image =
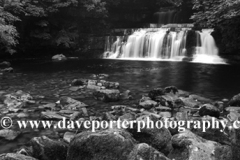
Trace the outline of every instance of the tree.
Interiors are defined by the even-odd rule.
[[[193,8],[196,12],[191,18],[199,25],[203,27],[213,27],[225,21],[225,20],[229,20],[236,17],[240,16],[240,11],[239,13],[240,5],[240,1],[232,0],[194,0],[194,4]]]
[[[13,51],[11,48],[17,45],[19,40],[20,44],[18,47],[25,51],[32,48],[40,48],[44,46],[59,48],[76,48],[80,37],[81,33],[88,32],[92,32],[93,28],[99,25],[90,25],[88,24],[97,19],[100,20],[106,16],[107,11],[105,6],[107,2],[100,0],[22,0],[24,1],[16,0],[9,0],[6,4],[4,0],[3,1],[0,10],[0,43],[3,48],[12,53]],[[20,33],[18,35],[17,29]]]
[[[240,33],[239,29],[240,25],[240,1],[232,0],[194,0],[194,5],[193,9],[196,11],[192,17],[191,17],[194,21],[196,25],[205,28],[215,28],[215,30],[219,33],[215,35],[220,35],[219,38],[221,38],[221,44],[218,46],[222,48],[222,52],[231,53],[240,51],[240,48],[238,43],[240,39]]]
[[[13,25],[15,21],[20,21],[20,19],[9,12],[6,9],[8,5],[8,2],[2,1],[0,4],[0,50],[11,53],[11,54],[15,52],[15,50],[11,48],[15,46],[18,44],[17,38],[18,36],[18,33],[15,26]]]

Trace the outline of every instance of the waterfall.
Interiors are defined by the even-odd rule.
[[[224,63],[223,59],[218,56],[218,49],[215,43],[214,38],[210,35],[213,30],[207,29],[200,31],[194,31],[189,28],[181,28],[181,25],[174,25],[174,27],[170,27],[164,26],[160,28],[152,28],[138,29],[134,31],[131,35],[117,36],[110,36],[106,37],[105,51],[104,58],[110,58],[131,59],[135,59],[164,60],[176,60],[180,61],[185,57],[194,62],[209,63]],[[186,39],[190,30],[196,34],[196,49],[194,53],[187,53],[191,51],[187,49],[188,43],[193,43],[189,40]],[[126,34],[126,31],[123,32]]]
[[[157,30],[145,29],[140,29],[136,31],[131,35],[128,37],[127,42],[123,42],[123,37],[119,36],[115,37],[116,41],[114,43],[113,40],[115,38],[109,37],[106,38],[105,57],[112,58],[140,58],[163,59],[172,59],[185,56],[186,39],[187,33],[186,31],[174,32],[176,31],[169,31],[169,28],[158,28]]]
[[[197,31],[197,40],[196,53],[193,58],[193,62],[211,63],[225,63],[223,59],[218,56],[218,52],[219,52],[214,39],[211,34],[211,32],[214,30],[210,29],[203,29],[202,32]]]
[[[159,12],[155,13],[155,14],[158,18],[158,24],[164,24],[175,23],[175,17],[176,11],[172,10],[173,11],[169,10],[171,11]]]

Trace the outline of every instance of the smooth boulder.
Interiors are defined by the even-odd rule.
[[[151,126],[151,122],[152,120],[153,124],[156,124],[157,118],[155,118],[152,116],[145,115],[138,118],[137,117],[137,121],[141,121],[145,123],[146,125],[138,132],[137,128],[138,126],[136,123],[133,128],[130,128],[128,129],[131,134],[132,132],[133,138],[135,138],[138,142],[142,143],[146,143],[150,145],[166,155],[168,155],[172,149],[172,147],[171,140],[172,136],[169,130],[166,128],[165,127],[157,128],[156,125]],[[150,126],[147,125],[149,120],[150,124],[149,122]]]
[[[68,146],[67,144],[63,142],[50,139],[48,137],[44,136],[40,137],[35,137],[30,141],[30,145],[32,148],[32,156],[38,159],[43,160],[66,160]]]
[[[97,91],[93,93],[94,98],[98,100],[100,100],[104,102],[115,102],[120,100],[120,91],[116,89],[100,89],[102,90],[97,90]]]
[[[204,104],[199,110],[199,115],[202,116],[209,116],[218,118],[220,115],[220,110],[216,107],[210,104]]]
[[[228,105],[231,106],[236,106],[240,107],[240,93],[238,94],[233,97],[232,98],[229,102]]]
[[[187,130],[184,132],[180,133],[173,136],[172,141],[174,149],[168,156],[170,159],[181,160],[231,160],[232,158],[232,154],[231,147],[226,145],[222,145],[216,142],[212,141],[206,140],[202,138]]]
[[[67,160],[127,160],[128,156],[133,149],[136,142],[135,141],[128,132],[121,130],[117,130],[111,129],[113,130],[98,131],[94,133],[89,131],[83,132],[77,135],[70,143],[69,150],[68,148]]]
[[[56,54],[58,55],[54,55],[52,58],[53,61],[63,61],[67,60],[67,57],[62,54]]]
[[[171,160],[165,156],[165,155],[158,151],[154,148],[145,143],[140,143],[135,146],[133,150],[130,154],[127,160]]]

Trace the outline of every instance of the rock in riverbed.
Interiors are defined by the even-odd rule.
[[[158,151],[152,147],[145,143],[140,143],[139,145],[138,143],[130,154],[128,160],[171,160],[168,158],[163,154]]]
[[[240,108],[240,92],[239,94],[234,96],[229,102],[228,105],[231,106],[239,106]]]
[[[11,67],[7,67],[9,68],[0,69],[0,72],[5,72],[9,73],[14,71],[15,70]]]
[[[38,160],[32,157],[23,155],[24,154],[10,153],[5,153],[0,155],[0,160]]]
[[[62,54],[57,54],[59,55],[54,55],[52,58],[53,61],[55,62],[66,61],[67,59],[67,57]]]
[[[61,105],[62,109],[69,110],[79,110],[80,108],[84,108],[88,106],[89,105],[87,105],[84,103],[76,100],[69,97],[64,96],[62,97],[61,97],[59,101],[57,103]]]
[[[232,154],[231,147],[229,146],[225,146],[213,141],[209,141],[202,138],[198,136],[187,130],[186,131],[173,136],[172,141],[174,149],[170,154],[169,157],[170,159],[181,160],[191,160],[189,159],[196,160],[231,160],[232,158]]]
[[[106,102],[115,102],[120,100],[120,91],[116,89],[104,89],[100,90],[97,90],[97,91],[93,93],[94,98],[98,100],[100,100]]]
[[[130,134],[125,131],[121,130],[108,130],[104,131],[97,131],[96,133],[88,132],[83,132],[77,135],[71,142],[69,147],[67,156],[67,160],[106,160],[127,160],[128,156],[133,149],[136,142],[135,141],[131,136]]]
[[[11,65],[11,63],[6,61],[4,61],[0,63],[0,67],[10,67]]]
[[[13,140],[17,138],[20,134],[20,132],[18,131],[16,131],[8,129],[4,129],[0,130],[0,138],[3,138],[7,140]]]
[[[220,115],[220,110],[216,107],[210,104],[205,104],[200,108],[199,113],[199,115],[202,116],[208,116],[206,115],[218,118]]]
[[[32,147],[32,153],[33,157],[34,157],[41,160],[66,160],[68,146],[66,143],[59,141],[52,140],[45,136],[41,137],[37,137],[33,138],[30,142],[30,146]]]
[[[138,132],[137,129],[137,125],[135,125],[133,129],[129,128],[130,133],[132,133],[133,137],[138,141],[142,143],[146,143],[150,145],[166,155],[169,154],[172,149],[171,139],[172,137],[170,131],[164,127],[160,128],[155,128],[157,127],[153,125],[153,127],[147,127],[148,121],[148,120],[153,122],[153,124],[157,121],[153,118],[149,116],[143,116],[138,118],[137,117],[137,121],[141,121],[145,122],[146,126],[142,129],[141,128],[141,132]]]

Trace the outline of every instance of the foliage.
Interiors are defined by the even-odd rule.
[[[215,37],[218,42],[222,52],[227,53],[235,53],[240,51],[239,43],[240,37],[240,29],[239,31],[240,23],[240,1],[232,0],[194,0],[194,5],[193,9],[197,12],[191,17],[194,20],[195,24],[201,27],[208,28],[215,28],[215,29],[217,33],[215,33],[216,37]]]
[[[240,16],[240,1],[232,0],[194,0],[194,5],[193,9],[197,11],[191,18],[198,24],[203,27],[212,27],[217,25],[225,21],[225,20],[229,20],[235,17]]]
[[[18,45],[18,36],[17,27],[20,34],[20,38],[19,40],[24,50],[29,47],[41,47],[42,45],[46,45],[46,42],[54,47],[61,47],[68,48],[77,47],[79,33],[84,32],[84,26],[86,29],[87,23],[86,19],[105,18],[107,13],[106,4],[105,0],[34,0],[12,1],[2,1],[0,11],[0,40],[1,46],[7,50],[12,52],[11,47]],[[15,22],[22,21],[19,23]]]
[[[17,17],[6,11],[5,11],[4,7],[0,7],[0,49],[5,51],[11,53],[11,54],[15,52],[11,47],[14,46],[16,46],[18,42],[16,38],[18,37],[18,34],[16,28],[13,24],[15,21],[19,21],[20,19]]]

